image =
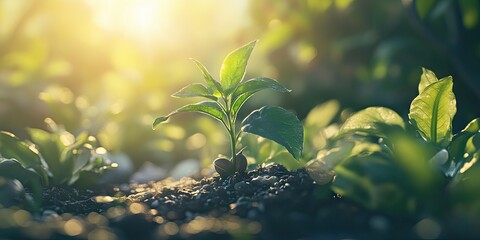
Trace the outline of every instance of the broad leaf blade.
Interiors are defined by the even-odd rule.
[[[370,209],[385,211],[391,213],[404,213],[413,211],[409,205],[409,189],[405,189],[402,173],[392,162],[387,155],[380,153],[371,153],[373,154],[352,157],[344,161],[335,168],[336,175],[332,183],[332,190],[336,193],[348,198]]]
[[[247,64],[251,53],[257,41],[253,41],[235,50],[228,55],[225,59],[222,65],[220,73],[221,81],[222,86],[225,91],[225,95],[230,95],[233,91],[242,80],[245,74]]]
[[[201,84],[197,83],[193,83],[188,85],[172,95],[174,97],[182,98],[197,97],[203,97],[211,99],[215,101],[218,99],[218,98],[211,94],[207,88]]]
[[[296,160],[300,158],[303,147],[303,127],[297,117],[290,112],[282,108],[277,107],[266,106],[254,111],[243,120],[242,125],[242,131],[254,134],[272,140],[285,147]]]
[[[267,89],[271,89],[283,93],[289,92],[291,91],[280,84],[275,80],[268,78],[255,78],[244,82],[240,84],[233,94],[232,98],[234,103],[233,104],[232,110],[235,114],[246,101],[250,97],[257,92],[263,90]]]
[[[8,159],[0,158],[0,176],[12,179],[16,179],[26,186],[30,188],[33,193],[34,198],[36,203],[39,204],[41,200],[42,195],[41,194],[42,189],[41,186],[41,177],[38,172],[30,168],[27,168],[16,159]]]
[[[340,130],[339,135],[349,134],[356,133],[362,133],[371,134],[376,136],[385,137],[388,132],[397,129],[404,129],[405,125],[403,119],[394,111],[390,109],[382,107],[370,107],[356,113],[346,120]]]
[[[48,177],[47,168],[42,161],[41,157],[35,152],[25,143],[19,139],[14,135],[8,132],[0,131],[0,155],[5,158],[13,158],[20,162],[25,168],[31,168],[35,170],[42,178],[42,182],[46,185],[48,184]]]
[[[448,151],[450,154],[450,160],[452,160],[456,162],[463,158],[464,154],[466,153],[465,148],[467,144],[467,141],[475,135],[479,133],[480,129],[480,118],[475,118],[477,119],[472,120],[463,130],[458,133],[454,135],[452,141],[448,147]]]
[[[446,147],[450,142],[452,134],[452,121],[456,111],[456,103],[455,96],[452,90],[453,86],[453,82],[452,77],[446,77],[427,86],[411,103],[409,117],[410,121],[425,141],[436,144],[442,147]]]
[[[43,158],[48,165],[50,170],[55,178],[64,171],[65,171],[62,166],[60,159],[62,144],[60,140],[58,135],[52,134],[48,132],[41,129],[29,128],[27,130],[29,134],[32,141],[35,145]]]
[[[304,163],[300,161],[298,161],[294,158],[292,156],[288,151],[283,150],[265,161],[267,163],[271,162],[280,164],[284,166],[287,170],[293,171],[303,167]]]
[[[425,88],[431,84],[438,81],[438,80],[434,72],[428,69],[424,68],[422,68],[422,73],[420,81],[418,88],[419,92],[419,94],[422,93]]]
[[[202,73],[204,77],[204,79],[207,84],[209,92],[213,95],[217,97],[220,97],[223,92],[222,88],[220,84],[220,83],[215,80],[214,79],[202,63],[195,59],[192,59]]]
[[[153,129],[157,128],[159,124],[165,121],[170,117],[178,113],[185,112],[197,112],[206,114],[224,123],[225,115],[223,111],[223,110],[217,103],[209,101],[205,101],[199,103],[186,105],[176,110],[165,116],[158,117],[154,122],[153,125]]]
[[[466,163],[471,162],[476,154],[480,149],[478,146],[478,140],[480,136],[480,117],[471,121],[463,130],[456,134],[454,136],[451,142],[448,147],[450,165],[444,170],[447,176],[454,177]]]

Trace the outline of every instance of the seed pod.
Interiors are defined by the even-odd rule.
[[[242,173],[246,171],[247,165],[247,160],[245,156],[242,154],[243,150],[240,152],[235,156],[236,160],[236,164],[235,168],[236,172]]]
[[[215,170],[219,173],[222,178],[225,178],[229,176],[233,173],[233,166],[231,162],[227,159],[223,158],[218,158],[214,160],[214,162]]]

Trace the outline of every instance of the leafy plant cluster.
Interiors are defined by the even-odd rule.
[[[215,168],[220,175],[224,177],[239,172],[245,172],[247,165],[247,161],[241,150],[238,150],[239,140],[243,132],[255,134],[274,141],[285,147],[290,154],[296,159],[300,157],[303,146],[303,127],[297,117],[285,109],[278,107],[265,106],[252,112],[242,121],[241,126],[237,126],[238,112],[246,101],[253,95],[261,90],[270,89],[284,93],[291,91],[272,79],[263,77],[244,81],[245,72],[248,60],[257,41],[253,41],[233,51],[224,59],[220,73],[220,82],[216,81],[199,61],[194,61],[202,73],[206,84],[192,83],[171,96],[182,98],[202,97],[210,100],[184,106],[165,116],[158,117],[153,124],[153,129],[173,115],[183,112],[199,112],[208,115],[221,122],[228,133],[230,141],[231,151],[231,159],[219,158],[214,161]]]
[[[39,204],[41,197],[41,191],[43,186],[60,185],[74,185],[78,187],[85,187],[94,183],[106,169],[115,167],[115,164],[111,164],[106,155],[105,149],[97,147],[97,142],[94,136],[90,136],[85,132],[75,136],[58,125],[52,120],[48,118],[45,120],[50,131],[46,131],[41,129],[29,128],[27,131],[30,136],[30,140],[22,140],[11,133],[3,131],[0,132],[0,177],[4,178],[4,183],[11,184],[11,180],[15,180],[14,185],[20,183],[21,187],[26,186],[32,191],[34,200],[33,204]],[[0,199],[2,201],[11,201],[8,199]]]
[[[453,91],[453,80],[451,76],[438,79],[432,71],[424,68],[418,88],[419,94],[411,103],[407,123],[394,111],[384,107],[369,107],[354,114],[346,120],[336,136],[334,146],[320,151],[316,158],[306,165],[314,177],[322,183],[331,183],[331,187],[336,193],[356,201],[369,208],[394,213],[411,213],[424,210],[434,214],[442,212],[445,208],[473,203],[479,199],[478,184],[480,169],[477,163],[480,152],[480,129],[479,118],[472,120],[462,131],[452,134],[452,120],[456,112],[456,100]]]

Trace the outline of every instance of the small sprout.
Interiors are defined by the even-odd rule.
[[[206,84],[192,83],[171,96],[180,98],[195,97],[202,97],[209,100],[184,106],[164,116],[158,117],[153,124],[153,130],[174,115],[181,112],[198,112],[208,115],[221,122],[228,133],[230,138],[231,154],[230,160],[223,158],[216,159],[214,163],[216,171],[224,178],[237,172],[245,172],[247,165],[247,161],[241,150],[237,152],[237,145],[243,132],[251,133],[274,141],[285,147],[297,160],[300,156],[303,146],[303,127],[297,117],[283,108],[266,106],[254,111],[243,120],[241,127],[237,126],[237,115],[244,103],[253,95],[261,90],[270,89],[283,93],[291,92],[290,90],[282,86],[275,80],[268,78],[255,78],[244,81],[245,72],[248,60],[257,41],[253,41],[230,53],[224,60],[220,73],[220,82],[216,81],[202,64],[195,60],[193,60],[202,73]]]

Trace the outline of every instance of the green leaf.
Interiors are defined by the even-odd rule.
[[[211,99],[215,101],[218,99],[218,98],[211,94],[207,88],[201,84],[197,83],[193,83],[193,84],[188,85],[172,95],[174,97],[182,98],[195,97],[203,97]]]
[[[479,134],[480,128],[480,118],[475,118],[477,119],[472,120],[463,130],[454,135],[452,140],[449,146],[448,147],[448,151],[450,154],[450,159],[456,162],[461,159],[462,159],[465,153],[465,148],[467,144],[467,141],[474,136],[474,135]]]
[[[202,73],[204,77],[205,82],[206,82],[208,87],[209,93],[215,96],[216,97],[220,97],[223,92],[222,88],[220,84],[220,83],[215,80],[214,79],[205,67],[205,66],[195,59],[192,59]]]
[[[310,111],[304,121],[305,125],[305,128],[309,128],[313,130],[317,130],[328,126],[338,114],[340,110],[340,103],[335,100],[331,100],[317,106]]]
[[[154,122],[153,125],[153,129],[157,128],[159,124],[165,121],[170,117],[178,113],[185,112],[197,112],[201,113],[206,114],[224,123],[225,117],[226,119],[225,114],[223,110],[217,103],[209,101],[205,101],[199,103],[186,105],[176,110],[165,116],[158,117]]]
[[[388,155],[376,152],[368,155],[353,157],[344,161],[335,168],[336,175],[332,183],[332,189],[334,192],[359,203],[370,209],[386,211],[392,213],[403,213],[414,212],[410,205],[408,189],[403,188],[404,184],[402,174],[392,162]]]
[[[431,84],[438,81],[437,77],[436,76],[433,71],[429,70],[425,68],[422,68],[422,73],[420,81],[418,88],[419,94],[422,93],[425,88]]]
[[[59,136],[50,133],[41,129],[29,128],[26,130],[29,134],[32,141],[47,164],[54,177],[58,175],[63,171],[62,166],[60,159],[61,149],[63,145],[60,140]]]
[[[474,156],[479,150],[478,143],[478,139],[480,136],[480,118],[478,118],[473,120],[461,131],[453,136],[453,138],[447,149],[449,153],[449,160],[451,163],[450,167],[445,170],[446,175],[451,177],[455,176],[466,163],[471,162]]]
[[[232,98],[234,103],[233,102],[232,110],[235,114],[239,110],[244,103],[254,94],[259,91],[267,89],[271,89],[283,93],[292,91],[281,85],[275,80],[268,78],[255,78],[244,82],[240,84],[233,94]]]
[[[293,171],[303,167],[304,163],[296,160],[296,159],[292,157],[292,155],[287,152],[288,151],[283,150],[265,161],[267,163],[272,162],[277,163],[282,165],[287,169],[291,171]]]
[[[441,147],[446,147],[450,142],[452,134],[452,121],[456,111],[456,103],[455,96],[452,90],[453,86],[453,82],[452,77],[446,77],[427,86],[411,103],[409,117],[411,124],[416,127],[417,130],[424,140],[431,143],[439,145]]]
[[[21,163],[16,159],[10,159],[0,158],[0,176],[7,178],[13,179],[17,179],[19,181],[25,186],[29,187],[33,193],[36,204],[41,201],[41,193],[42,189],[40,183],[42,182],[41,177],[36,171],[31,168],[27,168]]]
[[[370,107],[356,113],[347,119],[339,131],[339,135],[349,134],[356,133],[363,133],[370,134],[381,137],[386,137],[387,132],[399,129],[404,129],[405,125],[403,119],[394,111],[390,109],[382,107]]]
[[[11,133],[0,131],[0,155],[5,158],[11,158],[15,159],[22,164],[25,168],[31,168],[35,170],[42,178],[43,184],[48,185],[48,176],[47,167],[45,163],[43,163],[41,157],[35,152],[24,142],[19,139]]]
[[[285,147],[294,158],[298,160],[301,155],[303,147],[303,127],[297,117],[290,112],[282,108],[277,107],[266,106],[254,111],[243,120],[242,125],[242,131],[254,134],[272,140]]]
[[[251,53],[257,41],[253,41],[235,50],[228,55],[223,62],[220,72],[221,80],[221,84],[225,92],[226,96],[230,95],[241,81],[242,81],[245,74],[247,64]]]

